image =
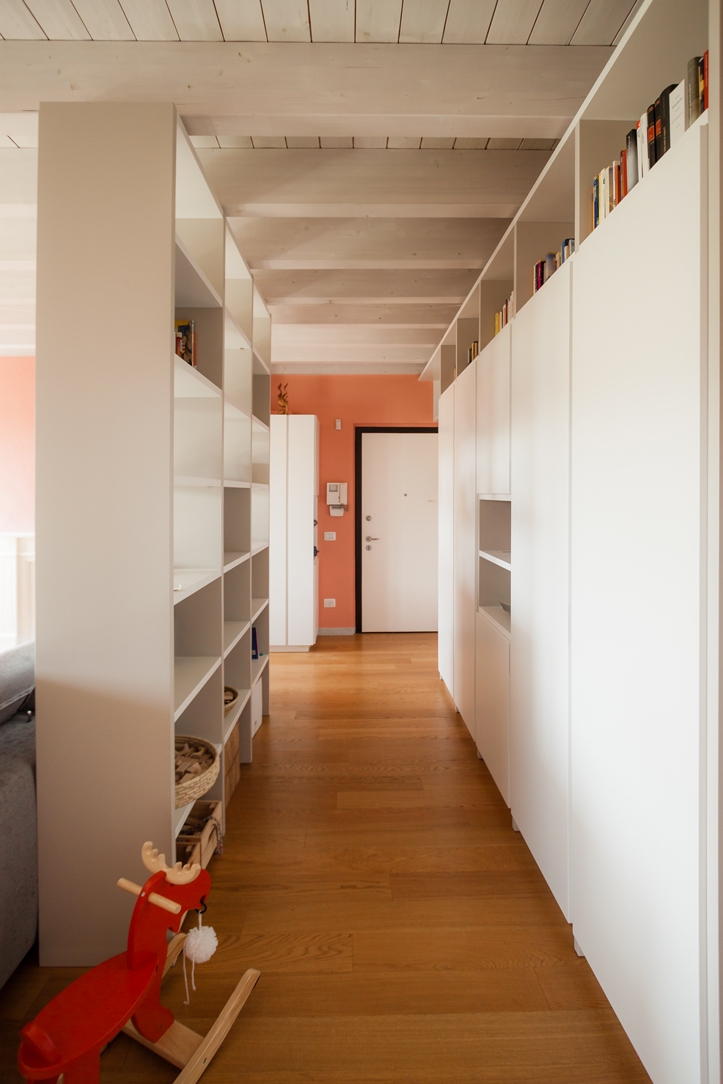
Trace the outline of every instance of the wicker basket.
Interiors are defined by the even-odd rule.
[[[231,686],[224,686],[224,715],[227,716],[237,705],[239,698],[239,691]],[[226,699],[228,694],[232,694],[230,699]]]
[[[205,771],[191,779],[176,785],[175,790],[175,808],[179,808],[203,796],[212,787],[218,776],[220,768],[220,759],[215,745],[202,738],[196,736],[176,735],[175,740],[176,751],[188,741],[204,746],[213,757],[211,766]]]

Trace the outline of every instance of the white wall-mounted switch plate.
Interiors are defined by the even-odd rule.
[[[336,598],[326,598],[322,601],[325,608],[334,608],[336,605]]]
[[[336,531],[325,531],[324,534],[324,541],[336,541]]]

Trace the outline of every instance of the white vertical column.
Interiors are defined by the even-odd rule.
[[[288,591],[288,518],[287,500],[288,488],[288,447],[290,418],[286,415],[270,415],[270,464],[269,485],[270,507],[269,556],[269,643],[273,646],[282,646],[288,643],[287,605]]]
[[[563,912],[569,918],[569,632],[570,344],[570,298],[572,263],[567,264],[523,307],[512,325],[512,533],[510,707],[510,801],[513,815]]]
[[[440,675],[450,693],[454,696],[454,422],[455,388],[454,382],[440,395],[438,405],[438,446],[439,462],[438,485],[439,532],[438,539],[438,664]]]
[[[41,105],[39,144],[37,313],[37,765],[40,897],[40,949],[42,965],[92,964],[124,947],[129,901],[114,886],[119,875],[141,880],[140,846],[147,838],[171,854],[173,794],[172,725],[172,382],[175,114],[172,104],[81,104]]]
[[[292,645],[310,646],[315,642],[314,605],[315,578],[314,573],[314,527],[318,448],[318,419],[312,415],[299,415],[289,417],[288,492],[287,504],[288,514],[288,643]]]
[[[477,608],[476,587],[477,576],[476,527],[476,383],[477,361],[463,371],[455,382],[454,455],[454,701],[473,738],[475,733],[475,626]]]

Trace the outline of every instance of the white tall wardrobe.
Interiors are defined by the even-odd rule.
[[[317,543],[319,423],[315,415],[272,415],[270,429],[270,643],[272,651],[307,651],[316,641],[318,629],[318,552]]]
[[[720,16],[718,0],[643,0],[612,57],[472,289],[429,365],[426,379],[439,379],[440,513],[440,584],[448,586],[440,621],[440,671],[487,767],[587,959],[654,1084],[720,1084],[719,831],[720,613],[720,107],[718,87]],[[590,196],[593,177],[619,153],[636,119],[664,85],[684,79],[689,59],[710,47],[711,104],[597,228],[591,229]],[[531,271],[536,261],[574,235],[574,255],[533,295]],[[514,315],[495,336],[494,312],[514,293]],[[476,340],[481,354],[466,365],[469,345]]]

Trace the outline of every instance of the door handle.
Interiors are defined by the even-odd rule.
[[[376,540],[379,540],[379,538],[370,536],[366,536],[366,541],[368,542]]]

